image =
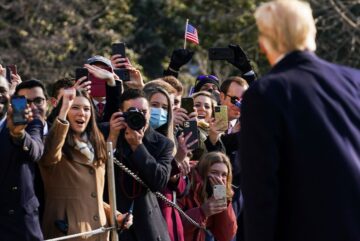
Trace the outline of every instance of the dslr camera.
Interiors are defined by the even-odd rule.
[[[132,107],[127,110],[128,111],[123,113],[122,117],[124,117],[125,121],[130,128],[134,130],[139,130],[143,128],[146,124],[146,120],[144,115],[142,114],[143,113],[136,108]]]

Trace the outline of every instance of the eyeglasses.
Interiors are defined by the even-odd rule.
[[[226,96],[230,98],[230,102],[236,106],[240,108],[241,102],[241,98],[240,98],[236,96],[231,96],[226,94]]]
[[[27,102],[30,106],[32,102],[33,104],[34,102],[34,105],[38,106],[42,106],[44,103],[45,99],[41,97],[37,97],[31,100],[29,99],[27,99]]]

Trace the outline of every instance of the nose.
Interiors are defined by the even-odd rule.
[[[86,115],[85,114],[85,111],[82,107],[81,109],[80,107],[79,112],[78,114],[82,116]]]

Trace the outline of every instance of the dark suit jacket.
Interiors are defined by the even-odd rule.
[[[42,133],[43,126],[40,120],[35,120],[27,125],[25,139],[19,143],[14,142],[10,136],[8,128],[4,127],[0,134],[0,198],[0,240],[20,240],[29,241],[42,240],[43,238],[39,223],[38,212],[39,203],[34,191],[34,172],[35,162],[39,160],[43,152]]]
[[[166,224],[161,212],[156,196],[147,190],[139,184],[131,177],[115,165],[115,180],[117,199],[117,207],[119,211],[123,213],[128,212],[133,200],[134,202],[133,213],[134,221],[132,226],[129,231],[125,231],[119,236],[119,240],[124,241],[156,241],[160,240],[165,241],[170,241],[169,235]],[[169,180],[171,169],[171,162],[173,158],[172,154],[174,146],[172,142],[161,134],[149,127],[144,136],[143,140],[143,144],[138,147],[133,153],[124,138],[123,133],[119,135],[115,157],[124,163],[130,169],[138,175],[148,186],[153,191],[160,191],[164,190]],[[108,134],[108,127],[103,123],[101,127],[106,138]]]
[[[281,241],[356,241],[360,240],[360,71],[328,63],[312,53],[295,51],[287,55],[264,77],[252,85],[243,98],[241,120],[241,144],[242,186],[245,202],[245,231],[246,241],[276,240]]]

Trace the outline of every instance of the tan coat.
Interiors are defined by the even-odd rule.
[[[73,160],[69,160],[63,155],[62,150],[69,127],[69,124],[64,124],[56,118],[46,140],[44,154],[40,162],[40,169],[44,184],[45,192],[45,207],[43,221],[43,231],[45,239],[64,236],[54,224],[56,220],[67,220],[69,225],[68,230],[68,234],[73,234],[92,230],[98,228],[107,224],[104,208],[103,197],[105,165],[97,167],[87,161],[87,157],[74,148],[72,152]],[[108,233],[93,236],[86,240],[108,240]],[[70,240],[84,240],[80,238]]]

